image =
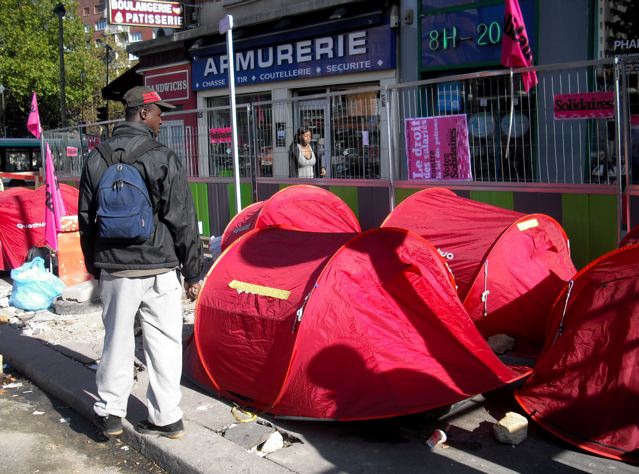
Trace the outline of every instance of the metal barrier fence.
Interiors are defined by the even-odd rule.
[[[554,97],[561,94],[576,94],[598,90],[611,91],[614,86],[611,76],[613,69],[611,64],[604,63],[582,63],[557,67],[537,68],[539,84],[527,93],[523,90],[522,71],[512,74],[508,71],[489,72],[437,79],[399,86],[390,91],[394,129],[403,129],[402,122],[407,118],[466,114],[473,180],[483,182],[585,184],[611,183],[616,179],[615,134],[614,121],[608,119],[558,120],[554,119]],[[405,139],[397,134],[394,146],[400,158],[406,155]],[[399,176],[406,177],[406,168],[401,168]],[[403,166],[406,160],[397,159]]]
[[[483,183],[620,184],[620,176],[631,182],[631,172],[639,179],[639,124],[632,128],[630,119],[639,84],[639,74],[627,64],[613,59],[536,67],[540,84],[527,93],[522,90],[522,74],[532,69],[492,71],[447,77],[387,87],[370,87],[305,97],[239,104],[237,110],[240,176],[246,178],[286,178],[296,176],[289,166],[289,149],[297,128],[309,128],[312,133],[312,143],[329,179],[386,179],[391,181],[408,179],[405,132],[405,119],[466,114],[473,181]],[[184,163],[189,176],[195,178],[228,177],[233,175],[230,130],[230,111],[228,105],[166,113],[159,140],[173,148]],[[107,137],[115,121],[44,132],[45,140],[51,143],[59,174],[63,177],[80,176],[83,160],[99,141]],[[561,94],[577,94],[595,91],[613,92],[615,98],[616,114],[614,118],[557,120],[554,115],[554,99]]]

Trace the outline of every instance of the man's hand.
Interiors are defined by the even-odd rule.
[[[193,283],[186,283],[185,281],[184,285],[186,296],[190,299],[188,300],[194,301],[197,297],[200,291],[202,282],[200,280],[199,282]]]

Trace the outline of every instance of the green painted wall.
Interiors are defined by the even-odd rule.
[[[330,186],[328,190],[343,200],[351,209],[355,215],[355,216],[359,217],[359,207],[358,192],[358,188],[354,186]]]
[[[413,194],[421,190],[422,189],[412,188],[395,188],[395,206],[399,204],[408,197]]]
[[[562,217],[561,223],[570,240],[572,257],[576,266],[580,268],[603,254],[616,247],[617,242],[616,195],[562,194]],[[202,223],[204,235],[210,235],[207,185],[203,183],[190,183],[198,218]],[[480,191],[474,190],[469,192],[471,199],[508,209],[514,209],[514,193],[509,191]],[[329,190],[346,202],[358,217],[361,206],[367,206],[366,202],[360,203],[358,197],[358,188],[354,186],[330,186]],[[422,188],[395,188],[395,201],[397,205]],[[250,183],[242,183],[242,207],[252,204],[252,189]],[[231,182],[228,186],[229,211],[231,216],[235,215],[235,185]],[[292,185],[290,184],[280,184],[280,190]]]
[[[480,202],[511,210],[514,210],[514,197],[512,192],[498,191],[470,191],[470,199]]]
[[[241,200],[240,198],[242,209],[252,204],[252,187],[250,183],[240,183]],[[236,188],[234,183],[230,183],[228,187],[228,197],[230,217],[234,217],[237,213],[236,206],[236,201],[235,190]]]
[[[562,198],[562,211],[563,215],[562,224],[570,240],[572,257],[575,264],[579,269],[603,254],[615,248],[617,244],[616,196],[608,195],[564,194]]]
[[[197,220],[202,222],[202,235],[210,235],[210,223],[208,205],[208,192],[206,183],[189,183],[196,211]]]

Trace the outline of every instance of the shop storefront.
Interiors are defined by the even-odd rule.
[[[196,105],[196,99],[191,87],[191,63],[185,62],[159,67],[142,69],[138,71],[144,76],[144,85],[149,86],[159,93],[164,100],[176,106],[175,110],[165,115],[159,140],[174,150],[182,158],[188,174],[196,175],[198,171],[197,126],[196,117],[191,112],[186,113],[182,112],[194,109]]]
[[[496,78],[488,76],[471,80],[437,84],[434,88],[431,102],[424,105],[423,112],[429,116],[438,115],[465,114],[468,126],[469,142],[475,179],[482,181],[521,181],[525,175],[525,181],[534,181],[536,164],[533,147],[534,143],[531,126],[536,120],[534,102],[520,92],[521,84],[515,83],[515,104],[511,104],[511,85],[507,77]],[[435,78],[444,75],[469,73],[501,68],[501,47],[504,34],[504,4],[484,1],[475,2],[461,1],[421,0],[420,45],[419,66],[422,79]],[[534,54],[538,52],[538,13],[536,0],[520,0],[519,4],[524,17],[529,44]],[[509,146],[508,159],[505,159],[505,146]],[[514,113],[511,121],[511,107]]]
[[[311,25],[305,28],[285,31],[275,34],[262,31],[249,38],[236,41],[235,48],[240,164],[242,176],[250,176],[250,157],[256,154],[258,174],[262,177],[289,177],[288,150],[296,131],[301,128],[311,129],[313,143],[329,178],[379,178],[382,141],[378,106],[379,86],[396,84],[396,32],[379,13],[363,19]],[[193,57],[193,89],[197,94],[197,108],[214,108],[200,119],[200,129],[221,130],[231,125],[228,107],[226,44],[220,43],[190,50]],[[229,148],[225,142],[209,143],[209,155],[201,158],[201,176],[227,176],[231,173]]]

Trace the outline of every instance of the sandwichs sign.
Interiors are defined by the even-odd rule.
[[[183,8],[181,3],[177,2],[125,0],[108,0],[109,10],[108,15],[109,23],[113,25],[124,25],[163,28],[183,28]]]

